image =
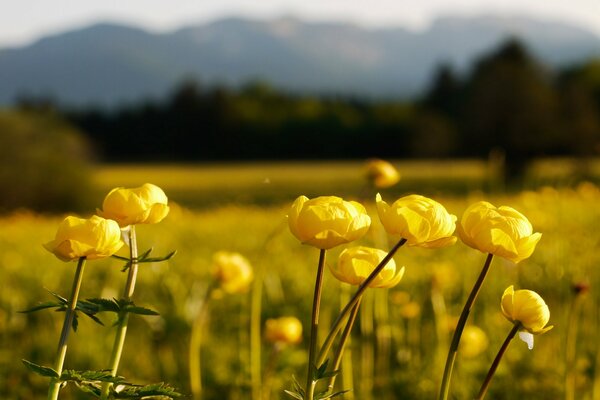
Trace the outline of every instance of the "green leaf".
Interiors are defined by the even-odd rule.
[[[133,385],[124,387],[118,391],[112,390],[112,398],[117,399],[140,399],[152,396],[160,396],[174,398],[182,397],[182,394],[179,393],[173,388],[167,384],[163,383],[159,383],[142,386]]]
[[[39,375],[46,377],[55,378],[59,378],[59,376],[57,372],[53,369],[48,367],[41,366],[39,365],[24,359],[21,359],[22,363],[31,371]]]
[[[148,263],[161,262],[166,261],[170,259],[175,255],[177,251],[176,250],[171,252],[164,256],[158,257],[154,257],[146,258],[138,260],[138,263]]]
[[[302,395],[296,392],[291,391],[287,390],[284,390],[285,393],[294,398],[298,400],[302,400],[305,398]]]
[[[153,250],[153,247],[150,248],[141,254],[138,258],[138,262],[142,260],[146,259]]]
[[[125,381],[125,378],[121,376],[112,376],[110,370],[98,370],[100,371],[92,370],[83,371],[71,370],[64,370],[60,377],[60,381],[81,382],[79,383],[94,382],[100,382],[121,383]]]
[[[341,391],[337,392],[327,395],[327,392],[323,392],[316,395],[316,399],[321,400],[325,400],[330,399],[335,397],[340,396],[350,391],[348,390],[343,390],[345,391]]]
[[[147,308],[136,306],[132,304],[125,307],[124,310],[125,311],[129,313],[143,315],[156,316],[160,315],[159,313],[153,310]]]
[[[35,312],[41,310],[51,308],[60,307],[64,306],[61,303],[49,301],[50,302],[41,303],[29,309],[21,311],[17,311],[20,313],[28,313]]]
[[[119,256],[114,254],[110,257],[112,257],[119,260],[129,262],[129,258],[127,257]]]

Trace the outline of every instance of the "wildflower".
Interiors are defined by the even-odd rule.
[[[362,246],[346,248],[339,256],[337,267],[330,267],[332,274],[340,281],[353,285],[360,285],[371,273],[385,257],[387,253],[381,250]],[[392,258],[382,270],[368,286],[372,288],[390,288],[399,283],[404,274],[405,268],[397,270],[395,262]]]
[[[253,279],[253,271],[249,262],[245,257],[238,253],[233,252],[219,251],[213,256],[214,272],[214,276],[220,284],[223,291],[230,294],[246,292]]]
[[[531,256],[537,244],[541,237],[541,233],[533,233],[532,226],[526,217],[511,207],[503,206],[497,208],[488,202],[480,201],[468,207],[461,220],[457,230],[462,241],[469,246],[483,252],[496,255],[517,263]]]
[[[121,239],[121,232],[119,226],[115,221],[109,220],[96,216],[86,219],[79,218],[72,216],[68,216],[63,220],[59,226],[54,240],[47,243],[43,246],[50,252],[63,261],[69,261],[76,260],[82,257],[89,259],[97,259],[109,257],[118,251],[124,244]]]
[[[456,216],[449,214],[441,204],[429,198],[419,195],[411,195],[403,197],[397,200],[390,206],[377,194],[376,200],[379,217],[384,227],[389,234],[396,234],[406,239],[408,245],[430,248],[438,248],[456,243],[456,237],[452,236],[455,229]]]
[[[386,161],[378,159],[371,159],[366,164],[366,175],[369,182],[376,188],[385,188],[390,187],[397,183],[400,179],[400,175],[395,167],[390,163]]]
[[[550,312],[548,307],[540,295],[533,291],[529,290],[519,290],[515,291],[512,285],[504,291],[501,302],[501,307],[503,315],[510,321],[514,323],[520,323],[524,330],[532,334],[537,335],[547,332],[552,326],[546,327],[550,317]]]
[[[296,317],[281,317],[276,319],[267,319],[265,327],[265,339],[269,342],[279,344],[294,344],[299,343],[302,339],[302,324]]]
[[[331,196],[325,196],[309,199],[305,196],[300,196],[294,202],[288,214],[289,229],[301,242],[324,250],[359,239],[368,231],[371,221],[364,207],[359,203],[352,201],[344,201],[341,197]]]
[[[103,210],[98,210],[98,214],[103,217],[117,221],[122,228],[134,224],[150,224],[157,223],[166,217],[169,212],[169,208],[167,204],[168,200],[162,189],[155,185],[147,183],[139,187],[130,189],[126,188],[116,188],[110,191],[103,201]]]

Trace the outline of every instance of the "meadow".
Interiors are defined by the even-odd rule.
[[[302,381],[306,372],[307,338],[318,249],[302,245],[289,232],[285,215],[296,196],[338,195],[365,203],[374,223],[369,233],[356,244],[387,248],[398,239],[385,235],[374,206],[375,191],[366,184],[360,162],[312,163],[176,165],[116,165],[99,167],[94,174],[99,208],[105,193],[115,186],[133,187],[149,181],[163,188],[169,197],[172,212],[162,223],[138,228],[138,243],[141,250],[153,247],[156,255],[178,250],[169,262],[141,265],[135,295],[136,304],[157,310],[161,316],[132,316],[120,373],[138,382],[168,382],[189,394],[188,354],[191,326],[212,280],[212,255],[219,250],[238,251],[251,261],[256,273],[264,271],[262,290],[262,320],[287,315],[297,316],[304,324],[304,342],[281,349],[276,359],[269,344],[262,341],[261,369],[273,371],[262,398],[252,398],[249,320],[252,291],[234,295],[216,292],[209,302],[209,319],[202,339],[203,399],[255,399],[284,399],[283,389],[291,388],[292,374]],[[459,218],[468,205],[480,199],[516,208],[528,217],[536,231],[544,234],[532,257],[517,265],[496,257],[468,323],[484,330],[486,338],[461,348],[455,369],[451,398],[472,399],[511,326],[500,311],[500,297],[509,285],[537,291],[550,306],[552,330],[537,338],[533,351],[517,339],[511,344],[490,387],[488,399],[565,399],[565,381],[575,379],[575,399],[600,399],[600,294],[599,252],[600,189],[592,183],[578,183],[571,177],[575,167],[563,159],[534,164],[522,189],[506,191],[492,166],[482,162],[395,162],[403,178],[395,187],[380,192],[389,203],[407,192],[431,196]],[[432,399],[437,397],[450,337],[459,312],[484,262],[485,255],[459,242],[451,247],[432,250],[404,246],[395,257],[396,263],[407,267],[403,280],[393,289],[369,289],[353,333],[350,362],[355,375],[343,374],[340,384],[350,391],[343,399]],[[50,310],[25,315],[18,312],[50,299],[49,289],[65,296],[71,285],[74,265],[59,261],[40,246],[51,239],[62,216],[39,215],[23,210],[0,218],[0,398],[10,400],[43,399],[49,381],[29,373],[19,361],[24,358],[45,366],[52,362],[63,316]],[[66,368],[98,369],[107,363],[113,338],[111,315],[101,316],[104,328],[81,315],[78,331],[70,339]],[[88,264],[80,298],[120,296],[124,280],[119,259],[108,259]],[[349,290],[326,271],[320,329],[322,338]],[[87,399],[71,387],[60,393],[63,399]],[[334,265],[342,246],[328,252],[327,263]],[[598,177],[597,163],[590,170]]]

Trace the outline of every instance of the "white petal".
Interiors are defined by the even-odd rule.
[[[121,235],[124,242],[128,245],[129,245],[130,241],[129,236],[131,228],[131,226],[128,226],[124,228],[121,228]]]
[[[525,331],[522,331],[518,333],[520,339],[528,345],[528,349],[530,350],[533,349],[534,345],[534,338],[533,334],[530,333]]]

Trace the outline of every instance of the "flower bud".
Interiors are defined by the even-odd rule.
[[[334,196],[325,196],[309,199],[305,196],[300,196],[294,202],[288,214],[288,220],[290,231],[303,243],[322,249],[329,249],[341,244],[350,242],[361,238],[369,229],[371,220],[363,206],[359,203],[352,201],[345,201],[341,198]]]
[[[353,285],[359,285],[364,281],[386,256],[386,252],[378,249],[361,246],[344,249],[339,256],[338,262],[336,267],[330,266],[331,273],[340,281]],[[397,271],[396,264],[392,258],[369,285],[372,288],[390,288],[398,284],[404,275],[405,268],[403,267]]]
[[[398,235],[407,240],[408,245],[430,248],[438,248],[456,243],[456,237],[452,236],[455,229],[456,216],[449,214],[441,204],[429,198],[419,195],[411,195],[403,197],[397,200],[390,206],[377,194],[376,199],[378,215],[384,227],[388,233]]]
[[[529,290],[520,290],[514,291],[513,286],[509,286],[505,291],[502,297],[501,304],[502,313],[508,320],[514,323],[520,323],[525,330],[532,334],[541,334],[553,328],[551,327],[545,327],[549,320],[550,316],[550,312],[548,307],[542,298],[536,292]]]
[[[513,262],[517,263],[531,256],[537,244],[541,237],[541,233],[533,233],[532,226],[526,217],[511,207],[503,206],[497,208],[488,202],[480,201],[468,207],[463,215],[457,230],[462,241],[469,246],[478,250],[505,258]]]
[[[155,185],[147,183],[137,188],[116,188],[110,191],[103,201],[103,210],[98,210],[98,214],[103,217],[117,221],[122,228],[133,224],[150,224],[157,223],[166,217],[169,212],[169,208],[167,204],[168,200],[162,189]]]
[[[366,164],[366,175],[369,182],[376,188],[385,188],[390,187],[397,183],[400,179],[400,175],[395,167],[390,163],[386,161],[378,159],[371,159]]]
[[[121,239],[121,231],[118,224],[114,220],[109,220],[96,216],[86,219],[79,218],[72,216],[67,216],[59,226],[54,240],[45,244],[44,247],[63,261],[70,261],[85,257],[90,260],[109,257],[118,251],[124,244]]]

